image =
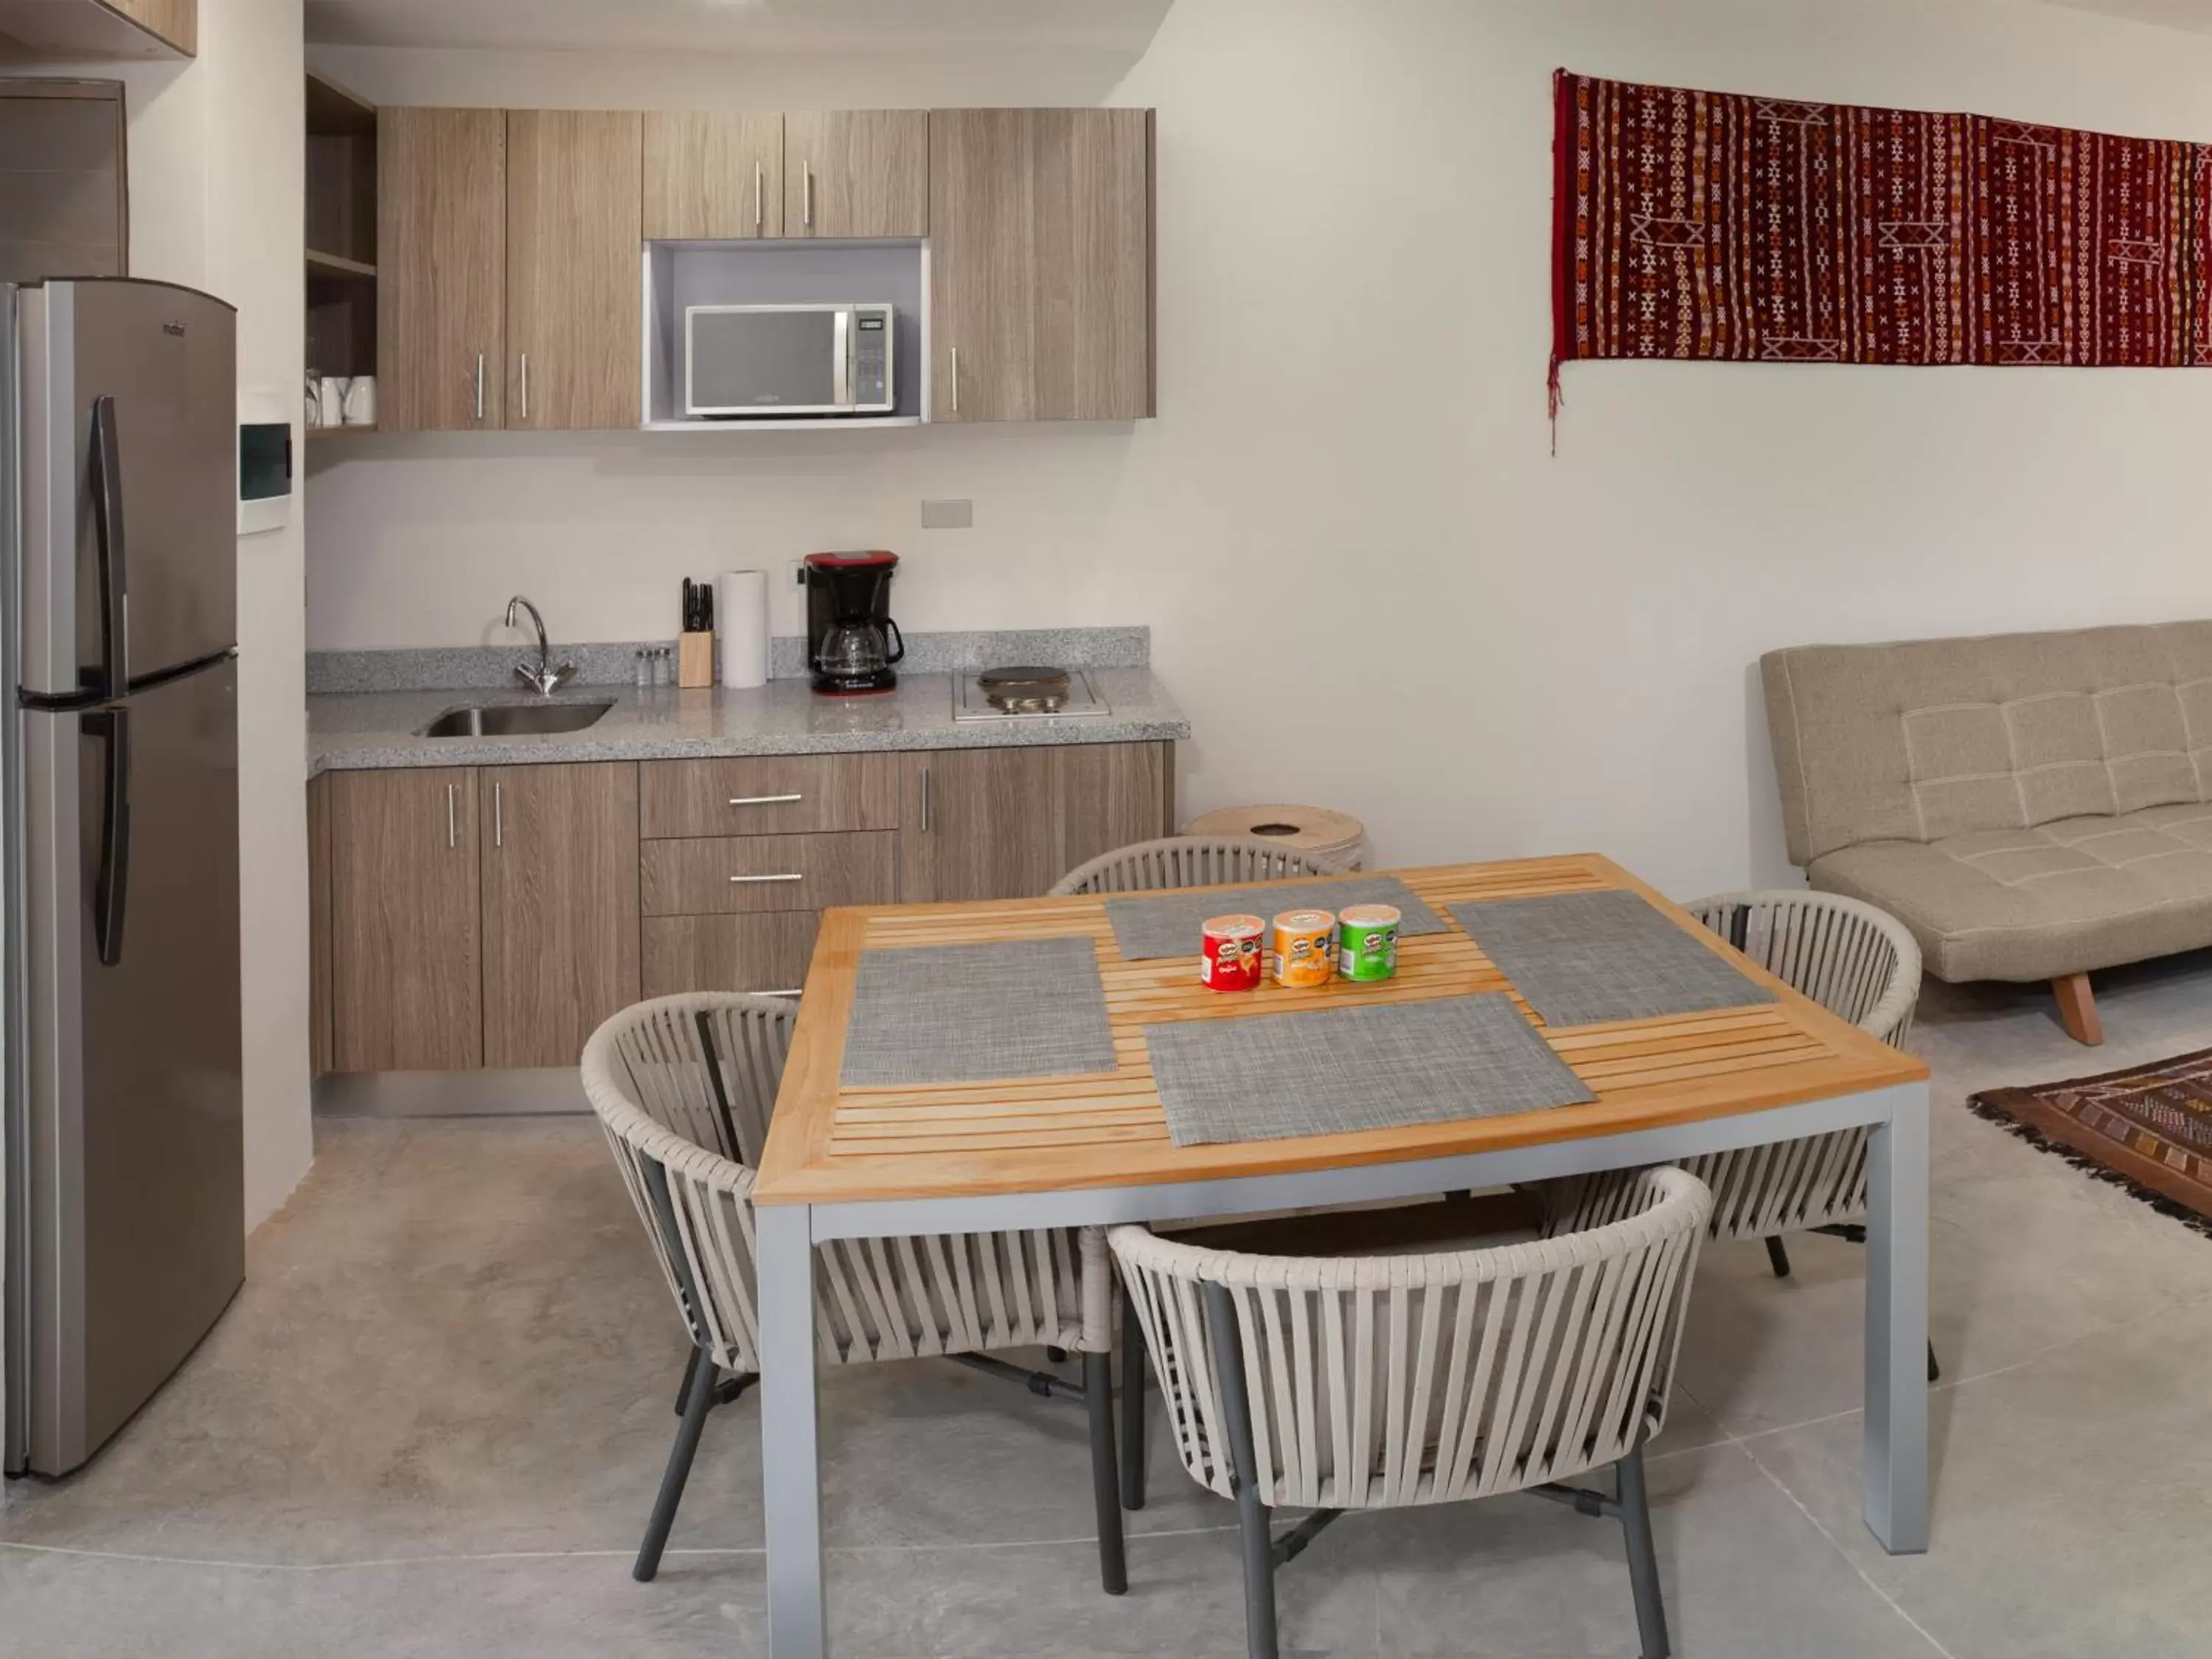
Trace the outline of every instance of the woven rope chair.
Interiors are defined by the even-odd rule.
[[[1139,891],[1341,874],[1334,864],[1263,838],[1170,837],[1127,846],[1108,852],[1070,871],[1050,889],[1050,896]]]
[[[1802,994],[1893,1047],[1902,1048],[1908,1038],[1922,980],[1922,957],[1917,941],[1903,924],[1875,907],[1846,896],[1801,890],[1719,894],[1684,906],[1705,927]],[[1782,1233],[1820,1230],[1863,1242],[1868,1200],[1869,1131],[1864,1127],[1683,1160],[1714,1193],[1713,1238],[1763,1238],[1775,1276],[1788,1277],[1791,1267]],[[1931,1345],[1927,1368],[1930,1382],[1941,1376]]]
[[[582,1053],[582,1079],[693,1345],[678,1401],[683,1418],[633,1574],[642,1582],[655,1576],[709,1408],[735,1399],[759,1373],[756,1229],[750,1194],[797,1014],[787,998],[698,993],[647,1000],[613,1016],[593,1034]],[[1126,1589],[1109,1368],[1111,1279],[1103,1231],[1064,1229],[843,1241],[817,1247],[815,1281],[817,1352],[825,1364],[929,1357],[951,1358],[1026,1382],[1036,1392],[1082,1397],[1089,1408],[1103,1583],[1110,1594]],[[995,1352],[1049,1345],[1084,1354],[1085,1387],[984,1357]]]
[[[1641,1449],[1662,1425],[1696,1255],[1711,1212],[1706,1188],[1682,1170],[1660,1168],[1553,1187],[1541,1239],[1435,1253],[1333,1257],[1261,1255],[1202,1248],[1125,1225],[1109,1237],[1169,1405],[1178,1455],[1195,1481],[1238,1504],[1250,1655],[1275,1659],[1274,1573],[1345,1510],[1436,1504],[1532,1490],[1622,1521],[1644,1659],[1662,1659],[1668,1646],[1649,1516]],[[1557,1485],[1608,1462],[1618,1470],[1618,1498]],[[1288,1506],[1312,1511],[1279,1540],[1270,1511]]]
[[[1049,889],[1049,896],[1127,893],[1343,874],[1334,864],[1267,838],[1175,836],[1127,845],[1097,856],[1068,872]],[[1125,1510],[1142,1510],[1146,1498],[1147,1445],[1140,1337],[1132,1307],[1125,1301],[1122,1329],[1122,1413],[1121,1429],[1121,1503]]]

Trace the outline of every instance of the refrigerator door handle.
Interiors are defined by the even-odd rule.
[[[118,965],[122,957],[130,859],[131,759],[128,712],[115,707],[84,715],[88,735],[99,737],[106,745],[100,839],[100,859],[94,894],[94,930],[99,958],[105,966]]]
[[[127,563],[124,525],[123,495],[114,398],[103,394],[94,401],[92,429],[93,501],[97,542],[103,642],[103,684],[96,689],[103,699],[124,696],[129,687]]]

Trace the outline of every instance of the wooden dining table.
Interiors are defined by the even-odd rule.
[[[1102,896],[840,908],[825,911],[756,1187],[769,1652],[780,1659],[825,1654],[813,1249],[828,1240],[1156,1221],[1430,1195],[1644,1165],[1867,1125],[1870,1130],[1863,1449],[1864,1522],[1891,1553],[1923,1551],[1927,1534],[1927,1067],[1783,985],[1609,859],[1577,855],[1391,872],[1443,918],[1453,904],[1613,889],[1635,892],[1774,997],[1748,1006],[1559,1029],[1547,1027],[1463,927],[1402,939],[1394,978],[1224,995],[1200,986],[1195,954],[1125,962]],[[1293,1139],[1175,1145],[1153,1079],[1143,1028],[1163,1023],[1460,997],[1505,991],[1595,1099],[1587,1104]],[[1066,937],[1093,942],[1113,1037],[1114,1070],[1089,1075],[903,1086],[841,1087],[841,1072],[864,952]],[[1221,889],[1221,910],[1268,911],[1267,884]]]

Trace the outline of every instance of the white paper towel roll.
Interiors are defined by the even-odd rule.
[[[744,689],[762,686],[768,679],[769,656],[769,591],[766,573],[756,570],[725,572],[718,578],[715,620],[720,658],[720,683],[727,689]]]

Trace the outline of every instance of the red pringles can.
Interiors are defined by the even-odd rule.
[[[1256,988],[1262,979],[1262,942],[1266,923],[1255,915],[1233,914],[1210,918],[1202,925],[1203,945],[1200,966],[1200,983],[1218,991],[1244,991]]]

